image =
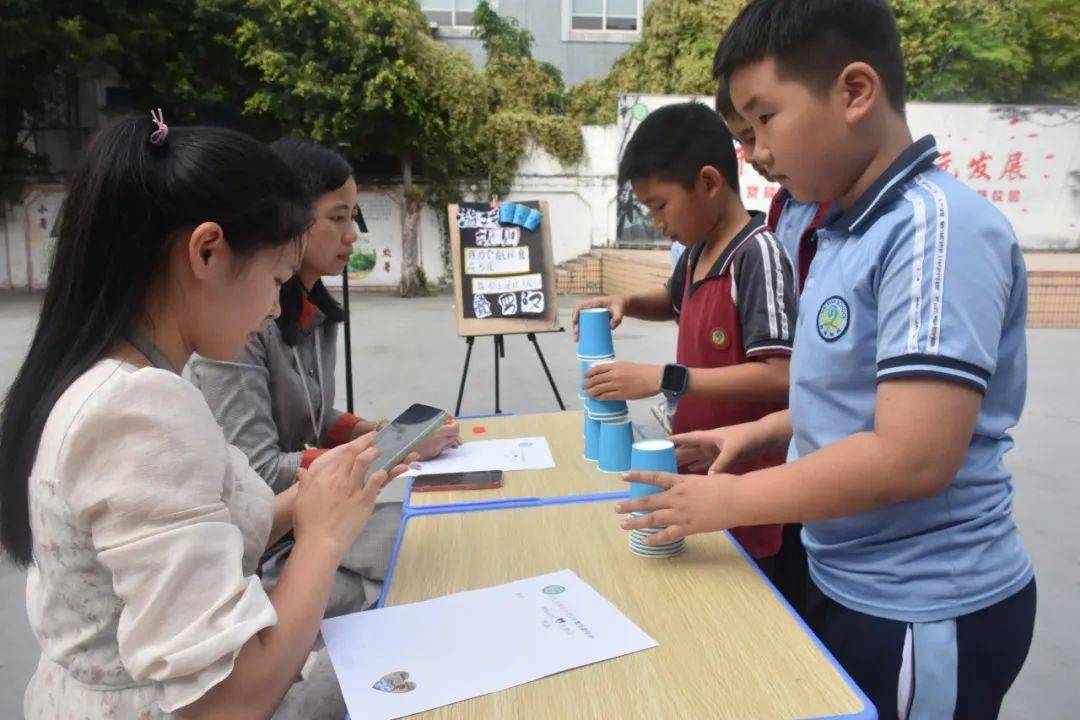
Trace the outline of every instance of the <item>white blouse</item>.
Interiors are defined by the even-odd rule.
[[[79,378],[60,398],[47,420],[29,482],[34,559],[27,582],[27,603],[31,626],[42,649],[42,659],[25,695],[26,718],[55,718],[77,710],[79,718],[160,718],[194,701],[229,674],[240,648],[259,630],[277,623],[277,615],[255,572],[272,524],[273,492],[249,466],[246,457],[226,441],[199,391],[178,375],[104,359]]]

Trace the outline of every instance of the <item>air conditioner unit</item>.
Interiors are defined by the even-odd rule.
[[[432,20],[429,24],[429,29],[432,36],[438,35],[439,24]]]

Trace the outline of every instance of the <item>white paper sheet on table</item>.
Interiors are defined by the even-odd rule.
[[[422,475],[493,470],[509,471],[546,469],[556,467],[546,437],[530,437],[466,442],[457,448],[448,449],[437,458],[415,464],[416,469],[406,473],[414,477]]]
[[[322,622],[322,632],[351,717],[368,720],[397,718],[520,685],[559,672],[658,646],[656,642],[569,569],[493,587],[469,591],[425,601],[337,617]],[[406,683],[415,686],[409,691],[391,692]]]

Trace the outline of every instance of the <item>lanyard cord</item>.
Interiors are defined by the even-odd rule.
[[[293,345],[292,350],[297,369],[300,375],[314,435],[313,445],[318,446],[322,422],[325,415],[325,403],[320,402],[320,411],[317,418],[314,407],[314,403],[306,379],[303,366],[297,348]],[[321,399],[323,384],[322,380],[321,351],[318,335],[313,333],[316,362],[315,375]]]
[[[127,334],[126,338],[130,344],[148,360],[154,366],[160,369],[166,370],[178,375],[180,374],[163,353],[141,333],[137,330],[131,329]]]

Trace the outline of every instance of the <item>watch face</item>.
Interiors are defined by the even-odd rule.
[[[661,386],[662,390],[670,392],[681,392],[685,390],[688,374],[688,369],[683,366],[671,364],[665,366],[661,382]]]

